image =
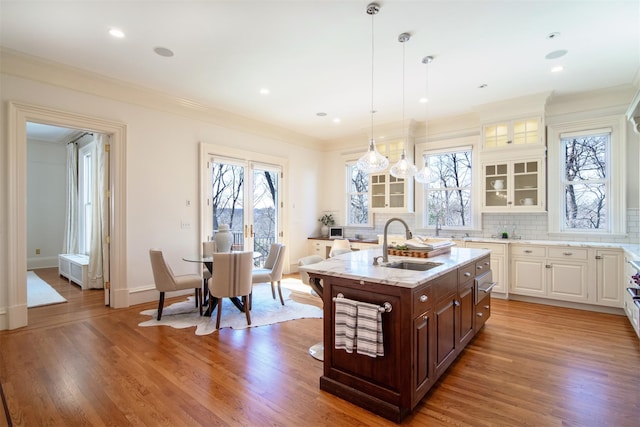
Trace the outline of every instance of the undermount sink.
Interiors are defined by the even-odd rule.
[[[401,269],[407,270],[426,271],[439,266],[443,263],[431,262],[421,262],[401,261],[398,262],[393,262],[385,265],[385,267]]]

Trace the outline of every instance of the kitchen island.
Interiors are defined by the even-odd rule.
[[[386,264],[374,265],[374,258],[382,257],[382,249],[378,248],[348,253],[319,263],[300,267],[309,274],[313,287],[321,291],[324,304],[324,364],[323,375],[320,379],[320,388],[393,421],[399,422],[414,409],[432,386],[484,324],[490,315],[490,301],[491,279],[489,250],[453,247],[450,253],[427,259],[391,256]],[[381,310],[384,355],[375,357],[335,348],[335,298],[345,298],[352,301],[377,305]]]

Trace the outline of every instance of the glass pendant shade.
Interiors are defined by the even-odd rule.
[[[425,164],[422,169],[416,173],[415,178],[416,182],[418,182],[424,184],[429,184],[431,181],[431,172],[427,165]]]
[[[357,168],[366,173],[373,173],[382,171],[387,168],[389,163],[388,159],[377,151],[374,140],[371,139],[368,150],[357,162]]]
[[[416,166],[411,162],[406,159],[406,154],[404,149],[401,155],[401,159],[390,169],[390,174],[397,178],[411,178],[416,174],[417,170]]]

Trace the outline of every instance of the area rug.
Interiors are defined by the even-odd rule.
[[[249,327],[257,327],[292,320],[304,318],[322,318],[322,309],[312,305],[299,303],[291,299],[291,291],[283,287],[282,291],[285,305],[281,304],[276,290],[276,299],[272,298],[270,284],[260,284],[253,287],[253,300],[251,314],[252,324],[248,327],[245,314],[236,308],[229,299],[224,299],[220,328],[245,329]],[[215,326],[218,307],[210,317],[199,316],[199,309],[195,307],[193,296],[186,300],[164,307],[161,320],[156,321],[157,309],[144,310],[140,314],[153,317],[152,319],[142,322],[138,326],[170,326],[178,329],[196,326],[195,335],[202,335],[211,334],[216,330]]]
[[[27,271],[27,304],[28,308],[46,305],[56,304],[66,302],[68,301],[59,294],[56,290],[43,280],[33,271]]]

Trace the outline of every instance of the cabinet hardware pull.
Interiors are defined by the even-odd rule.
[[[487,310],[491,307],[489,305],[485,305],[484,308],[484,309],[488,309]]]
[[[571,256],[573,254],[570,252],[563,252],[563,255],[567,256]]]
[[[454,306],[460,306],[460,302],[456,300],[454,300],[453,303]]]
[[[480,289],[485,293],[489,293],[497,284],[497,282],[493,282],[485,289]]]
[[[490,266],[490,262],[485,261],[484,265],[488,266],[489,264]]]
[[[597,255],[596,257],[595,255],[595,259],[598,260],[603,259],[602,256]]]
[[[360,285],[364,285],[365,284],[364,280],[360,280],[359,284],[360,282]]]
[[[424,303],[425,302],[429,299],[428,298],[426,295],[421,295],[419,299],[419,301]]]
[[[470,277],[471,275],[471,273],[469,272],[465,272],[464,275],[466,277]]]
[[[481,266],[477,266],[476,268],[480,270],[481,270],[485,267]]]
[[[528,253],[526,254],[531,253],[532,253],[532,250],[524,250],[524,253]]]
[[[546,264],[545,267],[548,268],[552,268],[552,265],[548,264]]]
[[[428,315],[424,315],[423,318],[423,320],[428,320],[429,315],[428,317]]]
[[[477,317],[483,317],[483,313],[479,312],[477,313]]]

